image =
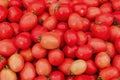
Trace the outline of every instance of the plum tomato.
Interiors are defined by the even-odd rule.
[[[3,6],[0,5],[0,16],[1,14],[0,18],[0,22],[5,20],[7,18],[8,12],[7,8]]]

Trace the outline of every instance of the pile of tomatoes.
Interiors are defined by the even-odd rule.
[[[120,0],[0,0],[0,80],[120,80]]]

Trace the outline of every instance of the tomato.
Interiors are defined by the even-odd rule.
[[[83,0],[83,3],[87,4],[87,5],[92,7],[97,6],[99,5],[99,1],[97,0],[89,0],[91,1],[87,0]]]
[[[15,36],[20,33],[20,25],[17,23],[13,23],[15,22],[11,23],[11,25],[14,31],[14,34],[12,35],[16,35]]]
[[[20,50],[20,55],[22,55],[22,57],[23,57],[25,61],[32,61],[33,59],[32,51],[31,48],[27,48],[29,49],[24,49]]]
[[[106,43],[107,47],[107,51],[106,49],[108,56],[109,54],[110,58],[112,58],[116,55],[116,51],[114,46],[113,43],[109,42]]]
[[[4,57],[0,55],[0,72],[7,63],[7,59]]]
[[[97,38],[93,38],[89,40],[88,43],[91,47],[92,45],[93,51],[94,53],[103,52],[101,51],[106,51],[107,47],[105,42],[101,39]]]
[[[113,15],[115,19],[114,22],[115,20],[114,24],[120,24],[120,12],[119,11],[115,11],[114,13],[113,11]]]
[[[58,71],[54,71],[52,72],[51,72],[49,77],[50,79],[51,80],[65,80],[64,74],[62,72]]]
[[[21,9],[17,7],[10,7],[8,11],[8,19],[12,22],[19,22],[20,18],[22,17],[23,13]]]
[[[20,29],[23,31],[30,31],[33,27],[34,29],[34,27],[37,23],[37,16],[31,12],[28,12],[24,13],[25,14],[21,17],[20,21],[19,25],[20,23]]]
[[[0,80],[17,80],[17,76],[16,73],[9,69],[5,68],[6,69],[2,69],[0,73]]]
[[[58,49],[53,49],[55,50],[50,50],[48,53],[48,59],[50,63],[51,64],[55,66],[58,66],[63,63],[64,59],[64,55],[63,51],[62,51]]]
[[[72,10],[70,6],[66,4],[60,4],[62,5],[58,4],[55,6],[55,11],[54,9],[55,12],[54,13],[57,19],[61,21],[66,21],[69,17],[72,12]]]
[[[119,51],[120,45],[120,38],[118,38],[115,40],[115,44],[113,45],[115,45],[115,49],[116,49],[118,53],[120,53],[120,49]]]
[[[95,57],[95,64],[96,64],[98,68],[105,68],[109,66],[110,66],[110,62],[111,60],[109,55],[105,52],[102,52],[98,53]]]
[[[0,0],[0,5],[3,6],[7,8],[9,5],[9,1],[7,0]]]
[[[77,31],[83,29],[83,25],[82,18],[78,13],[73,13],[69,16],[68,20],[68,24],[70,28]]]
[[[87,40],[87,34],[86,36],[85,32],[81,31],[79,31],[77,32],[78,40],[77,44],[79,45],[83,45],[86,44]]]
[[[41,59],[40,59],[36,62],[35,67],[36,65],[36,71],[38,75],[42,75],[47,76],[51,73],[52,69],[52,67],[48,60],[44,58]]]
[[[11,56],[13,54],[17,51],[17,49],[13,43],[11,39],[3,39],[5,40],[1,40],[0,43],[0,55],[7,57]]]
[[[60,22],[58,23],[56,28],[59,30],[63,31],[64,32],[68,30],[68,24],[65,22]]]
[[[66,45],[66,47],[65,45],[63,49],[65,56],[66,57],[71,58],[75,58],[75,56],[76,58],[75,53],[78,47],[76,45],[74,46],[70,46]]]
[[[44,76],[39,76],[34,79],[35,80],[48,80],[48,78]]]
[[[20,0],[10,0],[9,3],[9,5],[12,6],[10,7],[15,6],[20,8],[22,5],[22,1]]]
[[[50,15],[46,12],[42,13],[39,17],[38,15],[38,20],[40,24],[44,24],[43,23],[49,16]]]
[[[106,68],[101,70],[99,74],[100,78],[104,80],[110,80],[115,77],[118,77],[119,76],[119,72],[116,68],[111,66],[111,67]]]
[[[72,8],[74,12],[76,12],[81,16],[85,16],[86,15],[88,6],[84,3],[75,3],[75,5],[74,3],[72,7],[74,8]]]
[[[64,41],[65,41],[67,45],[72,46],[76,45],[78,40],[77,33],[73,30],[67,30],[64,35]]]
[[[44,12],[46,5],[45,7],[45,3],[44,0],[37,0],[33,2],[28,8],[28,10],[33,12],[38,15],[42,14]]]
[[[88,18],[91,20],[95,19],[97,16],[101,14],[100,8],[96,7],[88,7],[88,10],[86,16]],[[86,1],[87,1],[88,0],[86,0]]]
[[[23,68],[20,72],[20,74],[19,72],[21,80],[33,80],[35,78],[36,74],[35,68],[32,63],[28,62],[26,62]]]
[[[75,77],[75,80],[92,80],[90,76],[88,75],[82,74],[84,75],[79,75]]]
[[[32,48],[32,53],[33,57],[38,59],[43,58],[46,56],[47,52],[47,50],[46,49],[42,47],[40,43],[38,43],[34,44],[34,46]]]
[[[113,5],[109,2],[104,2],[106,3],[103,3],[100,7],[101,12],[104,13],[111,13],[112,11],[112,6],[110,5]],[[102,1],[103,0],[101,0],[101,1]]]
[[[66,75],[70,75],[70,71],[69,70],[71,65],[73,61],[73,59],[69,58],[65,58],[61,65],[59,65],[59,70],[60,70]]]
[[[119,3],[120,5],[120,0],[111,0],[112,5],[114,10],[117,11],[119,11],[120,10],[120,6]]]
[[[16,47],[21,49],[25,49],[29,48],[31,44],[31,40],[30,33],[28,32],[24,32],[20,33],[20,34],[16,36],[15,40],[14,44],[15,42]]]
[[[120,55],[118,54],[119,55],[115,55],[112,62],[112,65],[118,69],[120,72]]]
[[[74,60],[72,64],[71,63],[70,71],[72,75],[78,75],[82,74],[86,71],[87,67],[87,65],[86,61],[85,61],[81,59],[77,59],[79,60]]]
[[[49,2],[53,4],[50,4],[49,9],[49,14],[53,16],[56,15],[54,13],[55,9],[58,4],[58,2]]]
[[[56,17],[52,16],[50,16],[43,22],[43,26],[49,30],[51,30],[55,29],[56,25],[57,25],[57,21]]]
[[[110,27],[104,24],[93,24],[91,28],[91,31],[94,36],[103,40],[108,40],[110,35],[109,36],[110,32]]]
[[[91,24],[89,19],[87,18],[82,18],[83,26],[83,28],[81,30],[85,32],[89,30],[90,26],[90,24]]]
[[[66,76],[65,80],[74,80],[74,76],[73,76],[69,75],[71,76]]]
[[[77,49],[75,54],[78,59],[80,59],[87,60],[91,58],[93,53],[92,47],[89,45],[81,45],[83,46],[79,46],[78,49]]]
[[[47,32],[45,33],[41,36],[41,40],[40,43],[43,48],[48,49],[54,49],[59,47],[60,45],[61,40],[60,42],[60,35],[59,37],[56,33],[52,32]]]
[[[97,67],[93,60],[90,59],[86,61],[87,65],[87,68],[85,72],[87,74],[95,74],[97,71]]]
[[[11,70],[15,72],[20,72],[24,66],[24,60],[22,56],[20,54],[16,53],[12,55],[11,55],[8,60],[8,63]]]
[[[0,16],[0,21],[4,21],[6,18],[8,14],[8,12],[7,8],[0,5],[0,12],[1,18]]]
[[[71,4],[69,3],[73,0],[60,0],[60,4]]]
[[[13,36],[14,32],[14,31],[10,23],[8,22],[4,22],[0,23],[0,39],[12,38],[11,37]]]
[[[46,6],[48,7],[55,3],[56,2],[58,1],[56,0],[45,0]]]

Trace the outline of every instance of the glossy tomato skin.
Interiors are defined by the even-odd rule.
[[[17,80],[17,74],[13,71],[10,69],[2,69],[0,73],[0,80]]]
[[[32,61],[33,59],[32,51],[31,48],[27,48],[29,49],[24,49],[20,50],[20,56],[21,54],[24,59],[24,61]]]
[[[46,58],[42,58],[38,60],[35,65],[37,74],[40,75],[41,75],[45,76],[50,74],[52,70],[52,67],[48,60]]]
[[[15,36],[21,32],[20,29],[20,25],[17,23],[13,22],[12,24],[11,22],[11,25],[14,31],[14,34],[13,35]]]
[[[115,11],[114,13],[113,11],[113,15],[115,19],[117,22],[114,24],[120,24],[120,12],[119,11]]]
[[[8,11],[6,7],[0,5],[0,12],[1,18],[0,16],[0,21],[4,21],[6,18],[8,14]]]
[[[43,58],[47,55],[47,50],[46,49],[42,47],[40,43],[37,43],[33,45],[32,49],[32,53],[33,57],[38,59]]]
[[[24,32],[20,33],[20,34],[16,36],[15,40],[15,44],[17,48],[24,49],[25,49],[29,48],[31,44],[31,40],[30,33],[28,32]]]
[[[48,54],[48,59],[51,65],[58,66],[63,63],[64,59],[64,55],[63,51],[58,49],[53,49],[55,50],[50,50]]]
[[[118,69],[120,72],[120,55],[118,54],[119,55],[115,55],[112,62],[112,65]]]
[[[77,33],[73,30],[67,30],[64,35],[64,39],[67,45],[72,46],[76,45],[78,40]]]
[[[60,22],[58,23],[56,28],[59,30],[63,31],[64,32],[69,29],[68,26],[69,25],[65,22]]]
[[[110,32],[110,27],[108,25],[102,24],[93,24],[91,28],[91,31],[94,36],[103,40],[108,40],[110,35],[109,36]]]
[[[116,68],[111,66],[111,67],[106,68],[101,70],[99,74],[99,76],[102,78],[100,79],[106,80],[110,80],[115,77],[118,77],[119,76],[119,72]],[[111,73],[112,73],[112,74],[111,75]]]
[[[69,58],[65,58],[62,64],[60,65],[59,66],[59,70],[63,72],[65,75],[70,75],[70,71],[69,70],[71,65],[73,61],[73,59]]]
[[[109,55],[105,52],[102,52],[98,53],[95,57],[95,63],[97,66],[97,67],[102,69],[103,68],[109,67],[110,66],[110,62],[111,60]]]
[[[33,79],[35,80],[48,80],[48,78],[44,76],[39,76],[35,78]]]
[[[83,0],[83,3],[87,4],[89,7],[95,7],[99,5],[99,0],[93,0],[89,1],[87,0]]]
[[[82,45],[81,47],[80,45],[76,51],[76,53],[75,53],[77,58],[80,59],[87,60],[91,58],[93,53],[92,47],[89,45]]]
[[[7,57],[8,57],[15,53],[17,50],[16,46],[14,44],[11,39],[3,39],[5,40],[1,40],[0,43],[0,55]]]
[[[57,19],[61,21],[66,21],[69,17],[72,12],[72,10],[70,6],[66,4],[60,4],[62,5],[57,4],[55,8],[55,12],[54,13]]]
[[[49,77],[50,79],[51,80],[65,80],[64,74],[62,72],[58,71],[54,71],[52,72],[51,72]]]
[[[112,6],[113,4],[113,8],[115,11],[119,11],[120,10],[120,6],[119,3],[120,5],[120,0],[111,0]]]
[[[120,53],[120,49],[119,51],[120,45],[120,38],[118,38],[115,40],[115,44],[113,45],[115,45],[115,49],[116,49],[118,53]]]
[[[94,74],[97,72],[97,67],[94,61],[90,59],[86,61],[87,65],[87,68],[85,72],[87,74],[93,75]]]
[[[48,49],[55,49],[59,47],[60,45],[61,39],[60,41],[60,36],[58,35],[54,32],[48,32],[44,33],[41,37],[41,39],[40,43],[43,48]]]
[[[23,68],[20,72],[20,74],[19,72],[21,80],[33,80],[35,78],[36,74],[35,68],[32,63],[28,62],[26,62]],[[27,74],[27,75],[26,76],[26,74]]]
[[[109,2],[104,2],[106,3],[103,3],[100,7],[101,12],[104,13],[111,13],[112,11],[112,6],[110,5],[113,5]]]
[[[22,1],[20,0],[10,0],[9,3],[10,6],[15,6],[21,8],[22,4]]]
[[[34,29],[34,25],[35,27],[37,23],[37,16],[31,12],[28,12],[24,13],[25,14],[21,17],[20,21],[19,25],[20,23],[20,30],[25,31],[30,31],[33,27]]]
[[[104,40],[97,38],[93,38],[89,40],[88,43],[91,47],[92,45],[93,51],[93,53],[98,53],[99,52],[106,51],[107,47],[104,41]]]
[[[71,58],[75,58],[75,56],[76,58],[75,53],[78,47],[76,45],[74,46],[70,46],[66,45],[66,47],[65,45],[63,49],[65,56],[66,57]]]
[[[44,24],[42,23],[49,17],[49,13],[47,12],[46,12],[42,13],[42,14],[38,16],[38,21],[40,24]]]
[[[85,74],[81,74],[83,75],[79,75],[75,77],[75,80],[92,80],[90,76]]]
[[[4,22],[0,23],[0,39],[12,38],[11,37],[13,36],[14,32],[14,31],[10,23],[8,22]]]
[[[74,80],[74,76],[66,76],[65,80]]]
[[[0,55],[0,72],[7,63],[7,59],[4,57]]]
[[[11,55],[8,60],[9,67],[10,67],[12,71],[16,72],[20,72],[24,66],[24,59],[20,54],[16,53],[12,55]]]
[[[81,16],[85,16],[86,15],[88,6],[84,3],[75,3],[74,5],[73,3],[73,8],[72,8],[74,12],[76,12]]]

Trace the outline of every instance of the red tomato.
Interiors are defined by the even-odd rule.
[[[72,8],[73,6],[73,11],[76,12],[81,16],[85,16],[86,15],[88,6],[84,3],[77,3],[73,4]]]
[[[93,24],[91,28],[91,31],[94,36],[103,40],[108,40],[110,35],[109,36],[110,32],[110,27],[108,25],[102,24]]]
[[[75,80],[92,80],[90,76],[89,75],[81,74],[83,75],[79,75],[75,77]]]
[[[10,23],[8,22],[4,22],[0,23],[0,39],[12,38],[11,37],[13,36],[14,32],[14,31]]]
[[[10,7],[15,6],[20,8],[22,5],[22,1],[20,0],[10,0],[9,3],[9,5],[12,6]]]
[[[13,43],[11,39],[3,39],[5,40],[1,40],[0,43],[0,55],[8,57],[15,53],[17,50],[17,49]]]
[[[77,13],[73,13],[69,16],[68,20],[68,24],[70,28],[77,31],[83,29],[83,24],[82,17]]]
[[[28,62],[26,62],[23,68],[20,72],[20,74],[19,72],[21,80],[33,80],[35,78],[36,74],[36,73],[35,69],[32,63]]]
[[[93,38],[89,40],[88,43],[91,47],[92,46],[94,53],[103,52],[101,51],[106,51],[107,47],[105,42],[101,39],[97,38]]]
[[[58,71],[54,71],[52,72],[51,72],[49,77],[50,79],[51,80],[65,80],[64,74],[62,72]]]
[[[56,33],[52,32],[47,32],[45,33],[41,36],[41,40],[40,43],[43,48],[48,49],[54,49],[59,47],[60,45],[61,40],[60,42],[60,35],[59,37]]]
[[[48,78],[44,76],[39,76],[34,79],[35,80],[48,80]]]
[[[83,24],[83,28],[81,30],[85,32],[89,30],[90,26],[90,24],[91,24],[89,19],[87,18],[82,18]]]
[[[56,66],[58,66],[63,63],[64,59],[64,55],[63,51],[58,49],[53,49],[55,50],[50,50],[48,54],[48,59],[51,65]]]
[[[9,1],[7,0],[0,0],[0,5],[3,6],[7,8],[9,5]]]
[[[115,48],[119,54],[120,52],[120,38],[118,38],[115,40],[115,45],[114,43],[115,46]]]
[[[60,4],[62,5],[58,4],[55,6],[55,11],[54,9],[55,12],[54,13],[57,19],[61,21],[66,21],[69,17],[72,12],[72,10],[70,6],[66,4]]]
[[[43,22],[43,26],[49,30],[51,30],[55,29],[56,25],[57,25],[57,21],[56,17],[52,16],[50,16]]]
[[[59,70],[60,70],[66,75],[70,75],[70,71],[69,70],[71,65],[73,61],[73,59],[69,58],[65,58],[62,64],[60,65],[59,66]]]
[[[89,45],[81,45],[83,46],[79,46],[75,53],[76,57],[80,59],[87,60],[91,58],[93,53],[92,47]]]
[[[112,6],[115,11],[119,11],[120,10],[120,6],[119,3],[120,5],[120,0],[111,0]]]
[[[66,76],[65,80],[74,80],[74,76],[73,76],[69,75],[71,76]]]
[[[79,45],[83,45],[86,44],[87,40],[87,34],[86,36],[85,32],[81,31],[79,31],[77,32],[78,40],[77,44]]]
[[[20,33],[20,34],[16,36],[15,40],[14,44],[15,42],[16,47],[21,49],[25,49],[29,48],[31,44],[31,40],[30,33],[28,32],[24,32]]]
[[[67,30],[64,35],[64,41],[65,41],[67,45],[72,46],[76,45],[78,40],[78,38],[77,33],[73,30]]]
[[[115,20],[114,24],[120,24],[120,12],[119,11],[115,11],[114,13],[113,11],[113,15],[115,19],[114,22]]]
[[[68,24],[65,22],[60,22],[58,23],[56,28],[59,30],[63,31],[64,32],[68,30]]]
[[[35,27],[37,23],[37,16],[31,12],[28,12],[24,13],[24,14],[21,18],[19,22],[20,22],[20,29],[23,31],[30,31],[33,27],[34,29],[34,25]]]
[[[8,14],[8,11],[6,7],[0,5],[0,12],[1,18],[0,16],[0,21],[4,21],[6,18]]]
[[[58,1],[56,0],[45,0],[46,6],[49,7],[56,2]]]
[[[119,72],[116,68],[111,66],[111,67],[106,68],[101,70],[99,74],[99,76],[102,78],[100,79],[106,80],[110,80],[115,77],[118,77],[119,76]]]
[[[120,72],[120,55],[115,55],[112,62],[112,65],[118,69]]]
[[[97,67],[93,60],[90,59],[86,61],[87,65],[87,68],[85,72],[87,74],[95,74],[97,71]]]
[[[13,23],[15,22],[11,23],[11,25],[14,31],[14,34],[12,35],[16,35],[15,36],[20,33],[20,25],[17,23]]]
[[[95,57],[95,64],[96,64],[98,68],[105,68],[109,66],[110,66],[110,62],[111,60],[109,55],[105,52],[102,52],[98,53]]]
[[[92,7],[100,5],[99,4],[99,0],[83,0],[83,3],[87,4],[87,5]]]
[[[43,23],[49,16],[50,15],[46,12],[42,13],[39,17],[38,15],[38,20],[40,24],[44,24]]]
[[[58,6],[58,2],[54,1],[56,2],[49,2],[53,4],[50,4],[49,9],[49,14],[53,16],[56,15],[54,13],[56,6],[57,4]]]
[[[7,63],[7,59],[4,57],[0,55],[0,72]]]
[[[43,58],[46,56],[47,52],[47,50],[46,49],[42,47],[40,43],[37,43],[33,45],[32,49],[32,53],[33,57],[38,59]]]
[[[47,59],[43,58],[41,59],[40,59],[36,62],[35,67],[36,65],[36,71],[38,75],[42,75],[46,76],[50,74],[52,70],[52,66],[50,64]]]
[[[111,13],[112,11],[112,6],[110,5],[113,5],[109,2],[104,2],[106,3],[103,3],[100,7],[101,12],[104,13]],[[101,1],[102,1],[103,0],[101,0]]]
[[[20,51],[20,55],[22,55],[25,61],[32,61],[33,59],[32,51],[31,48],[27,48],[29,49],[23,49]]]
[[[16,73],[9,69],[2,69],[0,73],[0,80],[17,80],[17,76]]]
[[[71,58],[75,58],[75,56],[76,58],[75,53],[78,47],[75,45],[76,46],[71,46],[65,45],[63,49],[65,56],[66,57]]]
[[[8,64],[11,70],[15,72],[20,72],[24,66],[24,59],[20,54],[16,53],[12,55],[8,58]]]

